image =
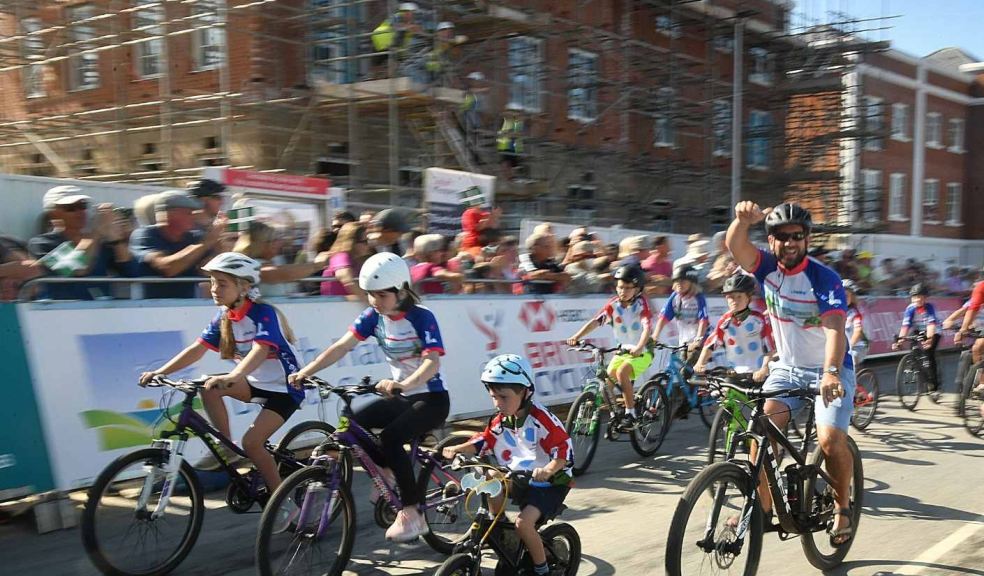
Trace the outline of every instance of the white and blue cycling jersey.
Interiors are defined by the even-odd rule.
[[[801,264],[792,269],[784,269],[773,254],[759,249],[759,257],[752,271],[762,288],[771,322],[773,334],[780,362],[787,366],[799,368],[823,368],[825,360],[826,338],[820,319],[830,314],[839,314],[847,317],[847,297],[840,278],[836,272],[810,257],[805,258]],[[853,368],[853,363],[845,340],[844,368]]]
[[[935,308],[932,304],[927,302],[920,307],[910,303],[905,310],[903,316],[902,326],[908,328],[912,331],[925,332],[928,326],[936,326],[938,323]]]
[[[234,361],[238,363],[249,353],[254,342],[260,343],[270,347],[267,359],[247,377],[248,382],[256,388],[272,392],[289,394],[299,404],[304,398],[304,390],[297,390],[288,384],[287,375],[297,372],[299,368],[297,352],[281,331],[280,322],[276,309],[271,305],[246,299],[243,306],[235,310],[221,309],[201,334],[199,342],[211,350],[219,351],[221,325],[224,314],[230,319],[236,350]]]
[[[435,351],[444,356],[444,346],[436,319],[431,311],[423,306],[415,305],[406,313],[401,313],[391,316],[380,315],[375,309],[369,307],[359,316],[349,331],[360,341],[374,336],[387,358],[391,368],[393,380],[400,381],[409,376],[419,368],[423,361],[423,356],[426,352]],[[446,391],[439,372],[427,382],[426,388],[420,387],[407,394]]]
[[[700,321],[708,321],[706,300],[703,294],[699,292],[692,296],[682,296],[674,291],[670,295],[659,315],[667,322],[677,320],[678,344],[681,346],[695,340],[698,335]]]

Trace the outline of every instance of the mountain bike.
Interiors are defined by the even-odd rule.
[[[474,472],[462,476],[461,480],[467,502],[476,495],[480,496],[481,502],[467,535],[458,545],[455,552],[435,571],[435,576],[480,576],[483,550],[491,550],[498,558],[494,574],[498,576],[533,576],[533,565],[525,547],[515,531],[515,524],[506,518],[503,510],[512,493],[527,486],[550,486],[549,482],[533,482],[529,472],[511,470],[459,455],[452,461],[452,467],[470,469]],[[541,517],[536,526],[543,542],[551,575],[573,576],[577,573],[581,556],[581,544],[579,536],[574,527],[566,523],[547,524],[567,508],[562,504],[553,517]],[[502,498],[496,507],[492,500]],[[499,512],[493,512],[492,507],[500,508]]]
[[[879,398],[879,385],[877,376],[874,371],[868,368],[864,368],[856,371],[856,385],[854,397],[854,410],[851,417],[851,423],[858,431],[864,431],[873,420],[877,410]]]
[[[381,495],[374,508],[374,518],[379,527],[388,527],[403,506],[396,486],[390,484],[381,471],[382,458],[378,438],[351,418],[341,416],[337,432],[313,452],[311,465],[290,475],[271,496],[261,518],[256,543],[256,562],[260,575],[311,574],[340,575],[349,561],[356,531],[356,513],[350,482],[353,457],[359,461]],[[440,451],[446,446],[467,440],[462,437],[449,437],[434,450],[421,448],[421,438],[412,441],[410,453],[414,468],[419,469],[417,485],[422,494],[420,507],[430,529],[423,538],[433,550],[448,555],[469,524],[461,507],[464,497],[459,480],[441,460]],[[318,389],[320,397],[338,396],[349,410],[355,397],[378,394],[374,385],[367,376],[357,386],[334,386],[316,377],[307,377],[304,387]]]
[[[570,407],[565,425],[572,442],[574,451],[573,472],[575,476],[583,474],[591,464],[599,443],[601,432],[604,427],[606,439],[616,442],[622,433],[627,431],[633,448],[640,456],[647,457],[653,455],[662,444],[669,421],[669,410],[667,398],[662,389],[652,382],[645,384],[634,397],[639,416],[634,427],[626,427],[624,419],[626,412],[618,383],[607,373],[606,354],[624,352],[621,346],[605,349],[585,341],[579,341],[578,346],[570,349],[592,354],[595,376],[584,383],[581,393]],[[609,414],[608,426],[604,425],[604,411]]]
[[[965,429],[971,434],[977,437],[984,437],[984,361],[970,366],[963,378],[958,406],[958,411],[963,421]],[[965,337],[970,341],[979,338],[984,338],[984,330],[969,330]]]
[[[746,389],[727,383],[720,383],[747,395],[755,404],[750,420],[754,423],[752,431],[737,432],[734,442],[754,441],[759,447],[754,461],[733,458],[707,467],[691,481],[677,505],[669,530],[664,568],[669,576],[728,573],[751,576],[756,573],[761,552],[763,532],[775,531],[782,541],[798,535],[809,563],[821,570],[829,570],[841,564],[857,536],[863,499],[863,470],[859,451],[852,438],[846,437],[853,461],[853,472],[850,490],[850,520],[853,530],[851,538],[840,544],[834,544],[827,534],[833,527],[836,507],[831,478],[823,468],[824,454],[819,448],[809,452],[810,434],[814,421],[812,406],[817,392],[814,388],[766,392]],[[779,397],[804,398],[809,415],[801,446],[797,448],[764,413],[766,400]],[[765,518],[759,504],[757,487],[763,470],[779,524]],[[772,445],[774,440],[794,459],[780,472]]]
[[[730,368],[718,367],[709,370],[704,374],[694,376],[690,383],[708,388],[712,397],[717,397],[719,404],[718,410],[709,429],[707,465],[734,457],[737,447],[734,441],[737,434],[747,430],[749,421],[747,416],[750,400],[743,390],[752,388],[755,384],[750,373],[739,373]],[[732,383],[731,387],[718,386],[721,383]]]
[[[710,429],[714,415],[714,408],[717,402],[698,387],[690,385],[689,379],[692,374],[692,368],[686,361],[685,356],[689,345],[672,346],[660,343],[656,343],[653,348],[667,350],[671,353],[667,366],[647,383],[655,383],[663,390],[667,398],[671,400],[677,410],[670,412],[675,415],[682,414],[682,418],[692,409],[696,409],[703,423]]]
[[[920,331],[903,337],[896,337],[896,341],[906,341],[911,348],[910,352],[904,355],[900,361],[897,369],[896,380],[897,393],[901,404],[909,411],[913,411],[922,395],[926,394],[935,403],[939,403],[940,391],[938,374],[934,374],[928,353],[921,344],[928,339],[925,332]],[[931,391],[930,387],[932,383],[937,383],[936,389]]]
[[[174,381],[158,375],[146,386],[168,388],[161,400],[162,417],[174,425],[172,429],[162,431],[149,447],[120,456],[103,470],[89,490],[81,521],[81,533],[84,547],[90,559],[102,573],[115,576],[144,575],[163,575],[177,567],[190,552],[199,535],[205,510],[203,488],[196,472],[184,458],[185,443],[193,436],[201,439],[230,480],[225,501],[233,513],[246,513],[256,502],[263,506],[269,496],[257,469],[251,468],[245,473],[240,473],[236,464],[219,450],[220,444],[241,458],[247,458],[243,450],[213,427],[195,411],[197,397],[208,378]],[[282,475],[304,468],[306,461],[294,453],[293,442],[319,434],[325,438],[335,431],[329,424],[294,426],[276,448],[268,443],[265,447],[274,458]],[[178,410],[172,410],[171,405],[177,391],[185,395]]]

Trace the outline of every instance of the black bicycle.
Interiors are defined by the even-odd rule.
[[[859,451],[852,438],[846,437],[853,461],[853,472],[850,490],[850,525],[853,529],[852,538],[837,545],[826,533],[832,530],[835,518],[835,497],[831,478],[823,469],[824,455],[819,448],[809,452],[816,389],[766,392],[744,388],[721,381],[720,386],[737,390],[756,403],[752,413],[753,431],[739,431],[729,449],[728,461],[716,463],[706,468],[691,481],[678,504],[669,530],[665,560],[665,571],[670,576],[729,573],[750,576],[756,573],[760,556],[763,532],[777,532],[782,541],[799,535],[807,559],[817,569],[828,570],[841,564],[856,537],[861,513],[864,475]],[[764,413],[765,400],[782,396],[804,398],[810,414],[799,450]],[[765,518],[759,503],[757,487],[763,470],[779,524]],[[754,442],[760,447],[754,461],[735,457],[736,448],[747,440]],[[780,472],[772,445],[767,439],[778,443],[793,460]]]
[[[903,337],[896,337],[896,341],[906,341],[910,347],[910,351],[902,357],[897,368],[896,381],[897,393],[901,404],[909,411],[913,411],[924,393],[935,403],[939,403],[940,396],[939,375],[933,371],[928,352],[923,348],[922,343],[927,340],[927,335],[923,330]]]
[[[120,456],[104,469],[89,490],[81,521],[81,533],[84,547],[90,559],[102,573],[115,576],[142,576],[167,574],[181,563],[194,546],[200,531],[205,509],[203,488],[195,471],[183,456],[186,443],[193,436],[201,439],[230,479],[225,501],[233,513],[246,513],[256,504],[265,505],[269,495],[257,470],[251,467],[246,473],[239,472],[237,464],[221,454],[219,443],[245,460],[245,452],[213,427],[195,411],[195,401],[208,377],[192,380],[173,381],[158,375],[147,386],[170,388],[161,399],[162,417],[170,421],[174,429],[163,431],[151,446]],[[291,428],[276,448],[268,443],[265,447],[275,459],[282,477],[306,466],[306,451],[313,439],[330,437],[335,428],[323,422],[313,423],[308,422]],[[185,395],[177,411],[170,408],[176,391]]]
[[[971,365],[964,376],[961,385],[960,396],[958,404],[958,412],[962,419],[966,430],[976,437],[984,437],[984,361]],[[970,341],[979,338],[984,338],[984,330],[971,330],[966,333],[966,338]]]
[[[519,472],[493,465],[478,459],[457,455],[451,464],[454,469],[471,468],[473,473],[461,475],[461,485],[466,494],[465,510],[472,496],[479,495],[481,502],[466,537],[457,544],[455,551],[435,572],[435,576],[479,576],[481,572],[482,552],[490,549],[498,558],[494,574],[498,576],[533,576],[533,565],[525,547],[515,531],[515,524],[500,510],[493,512],[493,499],[501,498],[500,506],[504,508],[512,490],[541,484],[532,480],[529,472]],[[577,573],[581,556],[581,544],[579,536],[573,526],[563,522],[546,525],[567,508],[562,504],[554,516],[540,518],[536,526],[543,541],[551,576],[573,576]]]

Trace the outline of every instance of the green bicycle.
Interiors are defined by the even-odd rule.
[[[737,449],[733,442],[736,435],[747,431],[749,426],[747,414],[750,410],[751,403],[746,393],[734,387],[720,387],[718,383],[727,382],[739,388],[750,388],[755,386],[750,373],[739,373],[730,368],[719,367],[708,370],[705,374],[693,377],[690,383],[711,389],[713,396],[718,396],[719,404],[709,432],[707,462],[709,466],[716,461],[724,461],[733,457]]]

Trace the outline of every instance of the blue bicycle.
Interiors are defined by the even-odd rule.
[[[689,345],[671,346],[660,343],[655,343],[654,350],[664,349],[670,351],[670,359],[665,369],[651,378],[647,384],[654,383],[663,389],[671,407],[670,413],[679,418],[685,418],[692,409],[696,409],[703,423],[710,429],[714,418],[717,401],[704,389],[690,384],[688,379],[692,374],[692,368],[686,361],[686,352]]]

